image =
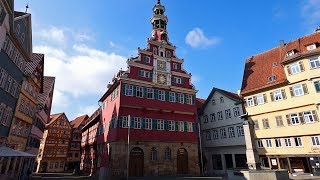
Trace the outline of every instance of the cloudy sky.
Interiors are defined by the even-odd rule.
[[[25,4],[29,4],[28,12],[32,13],[33,33],[33,52],[45,53],[45,75],[56,76],[56,82],[52,113],[65,112],[69,120],[73,120],[76,116],[84,114],[91,115],[98,106],[98,101],[107,89],[107,85],[117,71],[121,68],[126,69],[126,59],[137,54],[137,47],[146,47],[146,39],[151,36],[151,25],[149,20],[152,15],[152,8],[157,0],[97,0],[93,1],[81,0],[15,0],[15,9],[19,11],[25,11]],[[261,1],[251,0],[214,1],[210,0],[162,0],[162,4],[166,6],[166,13],[169,19],[168,28],[170,41],[177,46],[177,55],[185,60],[184,68],[193,75],[193,82],[199,91],[197,97],[206,98],[213,87],[221,88],[235,93],[241,86],[245,59],[253,55],[279,45],[280,40],[289,41],[314,32],[315,28],[320,25],[320,0]]]

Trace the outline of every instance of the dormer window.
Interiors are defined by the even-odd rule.
[[[173,69],[178,70],[180,70],[180,65],[176,63],[173,63]]]
[[[293,50],[289,51],[288,51],[286,55],[287,55],[287,57],[293,56],[295,53],[295,51]]]
[[[316,49],[316,44],[314,42],[313,44],[307,45],[306,48],[309,52],[310,51]]]
[[[276,80],[277,78],[277,76],[275,75],[268,77],[268,82],[272,82]]]
[[[143,56],[142,59],[142,61],[146,63],[150,63],[150,57],[146,56]]]
[[[277,62],[273,62],[273,67],[277,67],[278,63]]]

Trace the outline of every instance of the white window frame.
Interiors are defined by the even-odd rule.
[[[256,97],[257,105],[261,105],[265,103],[264,100],[264,95],[262,94],[258,94],[260,95],[256,95]]]
[[[164,120],[159,120],[158,118],[157,123],[157,130],[164,130]]]
[[[145,118],[145,129],[150,130],[152,129],[152,119],[150,118]]]
[[[226,129],[225,128],[221,128],[220,131],[220,135],[221,139],[223,139],[227,138],[226,131]]]
[[[211,140],[211,132],[210,131],[206,131],[206,140]]]
[[[192,95],[185,94],[186,98],[186,104],[187,104],[191,105],[192,103],[191,98],[192,100]]]
[[[218,130],[213,130],[213,139],[219,139],[219,135]]]
[[[320,68],[320,61],[319,57],[313,57],[309,59],[310,69],[313,69]]]
[[[234,117],[238,117],[240,114],[240,108],[238,107],[234,107],[236,108],[233,108],[234,113]]]
[[[193,128],[193,124],[191,122],[187,122],[187,129],[188,127],[187,131],[189,132],[193,132],[194,131]]]
[[[237,126],[237,129],[238,137],[243,136],[244,136],[244,131],[243,126]]]
[[[169,92],[169,101],[172,102],[176,102],[176,93],[174,92]]]
[[[177,77],[173,77],[173,79],[174,83],[178,84],[182,84],[182,78]]]
[[[169,120],[168,123],[168,130],[171,131],[175,131],[175,121],[171,120]]]
[[[303,145],[301,137],[294,137],[294,142],[296,147],[303,147]]]
[[[273,92],[274,101],[278,101],[283,100],[283,98],[281,90],[277,90]]]
[[[270,139],[265,139],[266,141],[266,148],[272,148],[272,140]]]
[[[296,63],[293,63],[289,65],[290,69],[290,71],[292,75],[297,74],[301,72],[300,64],[298,62],[294,62]]]
[[[133,127],[137,129],[141,129],[141,118],[139,117],[133,117],[134,126]]]
[[[306,45],[306,49],[309,51],[316,49],[316,44],[311,44],[307,46]]]
[[[228,130],[229,138],[234,137],[235,137],[235,132],[234,127],[229,127]]]
[[[315,146],[320,146],[320,140],[319,136],[312,136],[311,139],[312,145]]]
[[[128,117],[127,116],[123,116],[122,119],[122,128],[128,128]]]
[[[143,98],[144,96],[144,88],[139,86],[136,86],[136,97]]]
[[[281,139],[280,138],[276,138],[275,141],[275,147],[277,148],[281,148],[282,146]]]
[[[158,90],[158,99],[162,101],[165,101],[165,91],[161,90]]]
[[[252,97],[248,97],[246,100],[247,106],[253,106],[256,104],[254,102],[254,98]]]
[[[178,64],[177,63],[173,63],[173,69],[178,70]]]
[[[304,95],[303,85],[301,84],[297,84],[292,86],[293,92],[293,93],[295,97],[302,96]]]
[[[211,122],[216,121],[215,114],[216,113],[212,113],[211,112],[210,117]]]
[[[222,111],[218,111],[220,112],[217,112],[218,120],[223,120],[223,116]]]
[[[150,57],[148,56],[143,55],[145,56],[142,57],[143,59],[142,58],[143,62],[148,63],[150,63]]]
[[[287,147],[292,147],[292,145],[291,138],[285,138],[284,140],[286,148]]]
[[[305,124],[306,123],[314,123],[315,121],[312,111],[305,111],[304,113],[303,111],[303,116]]]
[[[184,95],[181,93],[177,93],[178,104],[179,103],[184,104]]]
[[[298,113],[297,113],[290,114],[290,118],[289,116],[290,119],[291,125],[299,125],[300,123],[299,114]]]
[[[131,85],[126,85],[125,88],[125,95],[128,96],[133,96],[133,86]]]
[[[154,99],[154,89],[150,88],[145,89],[147,90],[147,98],[150,99]],[[150,95],[151,95],[151,96],[150,97]]]
[[[179,121],[179,125],[178,125],[180,133],[181,132],[185,131],[184,130],[184,122],[183,121]]]
[[[257,148],[264,148],[263,143],[264,142],[260,139],[258,139],[256,140]]]
[[[232,110],[229,109],[225,110],[226,118],[226,119],[231,118],[231,111]]]

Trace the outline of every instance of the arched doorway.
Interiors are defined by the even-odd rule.
[[[129,176],[143,176],[144,164],[144,154],[142,149],[137,147],[134,147],[130,152],[129,169]]]
[[[178,148],[177,157],[177,174],[187,174],[188,172],[188,154],[186,150],[187,149],[181,148],[179,150]]]

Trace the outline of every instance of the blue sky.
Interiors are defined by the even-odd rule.
[[[149,20],[152,15],[152,8],[157,0],[97,0],[93,1],[81,0],[15,0],[15,10],[24,11],[26,3],[30,3],[28,12],[32,13],[33,33],[33,51],[45,53],[45,75],[56,76],[56,83],[52,113],[65,112],[70,121],[79,115],[86,114],[90,115],[98,106],[98,100],[107,89],[107,85],[117,71],[121,68],[126,68],[125,60],[131,56],[137,56],[137,47],[146,48],[146,39],[151,36],[151,25]],[[313,32],[320,23],[320,0],[260,1],[253,0],[241,1],[203,0],[199,1],[191,0],[161,0],[162,4],[166,6],[166,14],[169,18],[168,29],[170,41],[177,46],[177,55],[185,60],[184,68],[193,75],[193,82],[199,91],[197,97],[206,98],[213,87],[221,88],[235,93],[241,87],[245,58],[279,45],[280,40],[289,41]]]

